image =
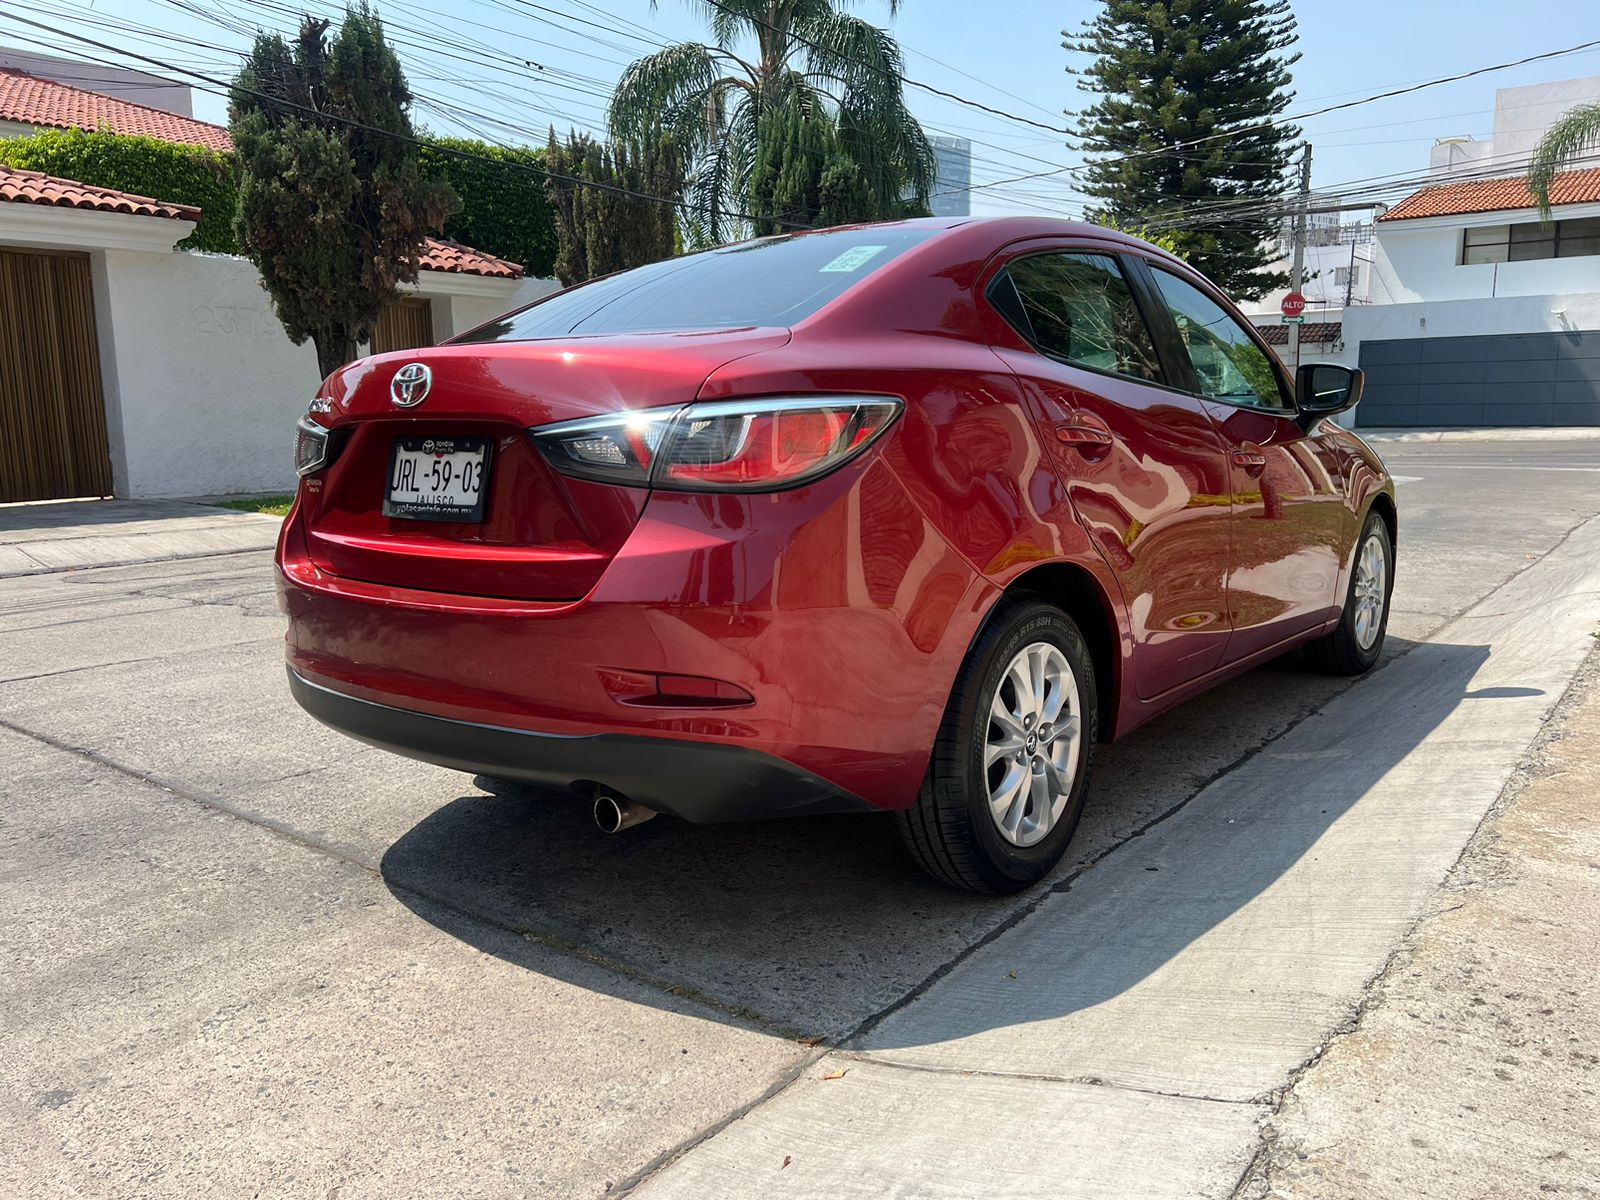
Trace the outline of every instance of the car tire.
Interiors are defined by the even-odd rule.
[[[1098,733],[1098,699],[1093,662],[1079,628],[1065,612],[1049,604],[1030,599],[1013,602],[992,617],[960,669],[936,739],[927,773],[913,808],[896,814],[901,836],[912,857],[932,877],[953,886],[988,894],[1020,891],[1045,876],[1061,858],[1081,817]]]
[[[1314,669],[1330,674],[1357,675],[1370,670],[1380,659],[1385,638],[1394,578],[1394,548],[1387,524],[1377,512],[1369,512],[1356,545],[1344,607],[1338,624],[1332,632],[1305,645],[1306,658]]]

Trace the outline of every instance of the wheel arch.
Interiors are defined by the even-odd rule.
[[[1019,597],[1037,597],[1062,609],[1077,624],[1087,643],[1096,676],[1098,741],[1110,741],[1116,728],[1123,678],[1120,626],[1109,594],[1090,570],[1071,562],[1061,561],[1036,565],[1009,582],[980,627],[979,634],[1006,602]]]
[[[1394,498],[1388,491],[1379,491],[1373,495],[1368,506],[1368,512],[1375,512],[1383,519],[1389,535],[1391,548],[1397,546],[1398,533],[1397,526],[1397,509]]]

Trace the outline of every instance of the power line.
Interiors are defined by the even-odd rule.
[[[167,71],[186,75],[210,85],[209,90],[223,96],[240,93],[252,96],[272,106],[304,113],[323,121],[331,121],[370,133],[419,146],[425,146],[450,157],[487,163],[578,186],[667,205],[688,212],[689,202],[551,171],[522,162],[502,160],[445,145],[431,140],[387,130],[349,118],[340,117],[233,84],[226,83],[204,73],[179,67],[171,63],[108,45],[102,42],[63,30],[55,30],[40,22],[11,13],[0,17],[83,43],[112,54],[121,54]],[[729,212],[728,216],[747,221],[766,221],[792,229],[805,230],[814,226],[775,217],[758,217],[742,212]]]

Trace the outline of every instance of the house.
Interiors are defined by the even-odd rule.
[[[287,491],[295,481],[289,450],[294,425],[320,379],[314,349],[288,341],[252,264],[243,258],[175,250],[202,216],[190,206],[25,171],[0,168],[0,418],[8,435],[0,449],[0,502],[85,496],[152,497]],[[371,350],[396,350],[435,343],[556,289],[555,281],[525,278],[520,266],[456,243],[429,240],[418,280],[381,316]],[[23,135],[39,128],[94,127],[224,150],[231,148],[226,128],[14,70],[0,70],[0,134]]]
[[[1373,226],[1369,223],[1334,223],[1311,228],[1304,254],[1301,293],[1306,299],[1300,336],[1300,361],[1356,365],[1356,349],[1344,340],[1343,315],[1347,307],[1369,303],[1373,256]],[[1286,285],[1241,305],[1242,310],[1264,334],[1267,341],[1285,355],[1288,344],[1289,328],[1280,309],[1291,289]],[[1270,265],[1275,272],[1290,272],[1293,252],[1284,247],[1283,257]]]
[[[1362,424],[1396,426],[1600,426],[1600,166],[1562,173],[1552,187],[1552,222],[1541,221],[1522,175],[1440,183],[1407,197],[1378,219],[1373,288],[1379,302],[1344,313],[1345,340],[1359,345],[1359,363],[1367,372],[1366,396],[1358,412]]]
[[[1367,374],[1366,396],[1356,412],[1360,424],[1370,426],[1600,426],[1600,157],[1578,161],[1552,187],[1552,222],[1542,221],[1524,180],[1532,150],[1551,123],[1576,104],[1600,100],[1600,77],[1497,90],[1492,139],[1443,138],[1434,146],[1429,163],[1430,183],[1377,217],[1368,303],[1342,313],[1343,339]]]

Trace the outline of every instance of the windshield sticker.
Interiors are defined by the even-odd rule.
[[[820,268],[820,272],[854,272],[886,249],[887,245],[865,245],[852,248],[843,252],[828,263]]]

